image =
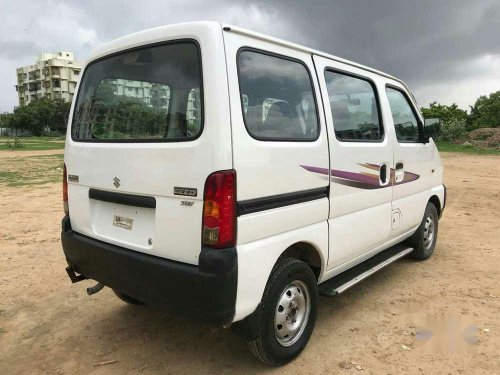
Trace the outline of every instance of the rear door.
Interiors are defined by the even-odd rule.
[[[322,90],[330,145],[330,210],[329,221],[330,245],[328,268],[334,268],[367,255],[369,251],[387,242],[390,234],[392,187],[390,181],[390,171],[393,159],[390,136],[385,132],[378,92],[384,87],[377,76],[366,71],[318,56],[313,56]],[[327,169],[318,172],[329,173]]]
[[[72,127],[68,133],[65,157],[69,186],[69,206],[71,223],[74,230],[88,236],[134,250],[197,265],[200,248],[204,182],[209,174],[215,171],[232,168],[229,116],[226,73],[220,28],[212,26],[197,26],[187,32],[179,29],[179,34],[191,36],[165,42],[154,39],[138,47],[123,42],[114,54],[100,58],[90,63],[84,71],[73,113]]]

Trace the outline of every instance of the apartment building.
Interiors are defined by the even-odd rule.
[[[31,102],[45,97],[52,99],[62,99],[66,101],[71,101],[74,95],[77,81],[79,77],[82,67],[80,63],[74,61],[73,53],[68,51],[63,51],[56,53],[40,53],[34,64],[21,67],[16,69],[17,77],[16,91],[18,92],[19,104],[21,106],[27,105]]]

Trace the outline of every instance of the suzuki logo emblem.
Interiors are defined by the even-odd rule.
[[[120,185],[120,179],[118,177],[114,177],[113,182],[114,185],[117,189]]]

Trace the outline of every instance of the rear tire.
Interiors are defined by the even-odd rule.
[[[312,333],[316,321],[318,297],[316,277],[310,267],[303,262],[296,259],[285,258],[278,261],[270,276],[265,289],[261,304],[256,312],[257,316],[256,338],[248,342],[248,346],[254,356],[264,363],[275,366],[284,364],[296,358],[306,346]]]
[[[145,303],[134,298],[129,296],[128,295],[114,289],[113,290],[114,294],[121,300],[129,304],[136,305],[145,305]]]
[[[436,245],[438,234],[438,215],[436,207],[431,203],[429,202],[426,207],[423,219],[419,227],[409,240],[410,245],[415,249],[411,254],[414,259],[419,260],[425,260],[431,257],[434,251]]]

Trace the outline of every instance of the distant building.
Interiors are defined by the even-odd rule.
[[[124,96],[139,99],[148,105],[148,107],[167,110],[169,108],[170,94],[170,88],[166,85],[140,81],[119,79],[110,79],[108,83],[111,84],[114,96]],[[201,120],[200,117],[200,113],[201,109],[199,104],[200,100],[199,89],[195,88],[190,91],[188,97],[186,119],[190,124],[194,124]]]
[[[16,69],[17,77],[16,91],[18,92],[19,106],[24,106],[35,100],[43,98],[58,99],[62,99],[66,101],[71,101],[74,95],[77,81],[79,77],[82,67],[80,63],[74,61],[73,52],[63,51],[56,53],[41,53],[38,57],[34,64],[21,67]]]

